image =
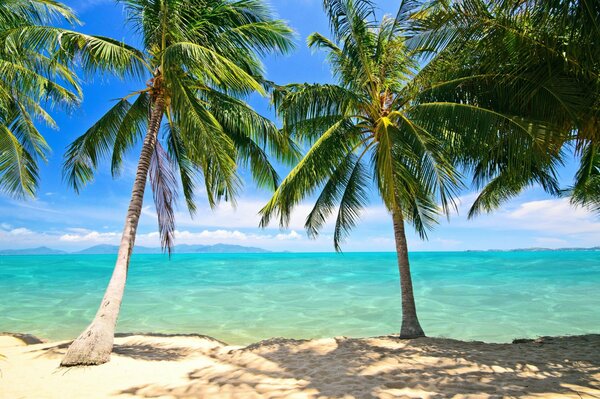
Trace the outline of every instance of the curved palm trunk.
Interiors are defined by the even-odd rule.
[[[164,110],[164,101],[163,97],[157,97],[154,102],[146,135],[139,160],[131,197],[116,263],[112,276],[100,306],[94,319],[84,332],[72,343],[62,361],[60,366],[96,365],[108,362],[113,348],[115,328],[124,292],[130,258],[134,245],[138,223],[142,208],[144,194],[150,162],[154,149]]]
[[[414,298],[410,268],[408,256],[408,249],[404,226],[404,221],[401,210],[395,210],[392,214],[396,247],[397,253],[401,287],[402,305],[402,323],[400,337],[406,339],[411,338],[424,337],[425,335],[418,320]]]

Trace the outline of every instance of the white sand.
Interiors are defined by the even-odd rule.
[[[207,337],[193,336],[149,336],[134,335],[117,338],[111,362],[95,367],[62,369],[57,366],[69,342],[46,343],[27,345],[21,340],[10,336],[0,336],[0,351],[6,358],[0,361],[0,399],[85,398],[410,398],[592,398],[600,398],[600,335],[541,339],[534,342],[515,344],[491,344],[429,338],[403,341],[388,337],[361,339],[336,338],[305,341],[275,339],[251,345],[245,348],[229,346]]]

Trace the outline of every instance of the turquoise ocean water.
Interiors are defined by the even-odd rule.
[[[233,344],[244,344],[275,336],[306,338],[338,336],[373,336],[399,332],[401,318],[398,276],[395,253],[347,253],[342,255],[332,254],[215,254],[175,255],[171,260],[161,255],[134,255],[118,328],[122,332],[198,333],[209,335]],[[507,342],[517,337],[533,337],[541,335],[600,333],[600,252],[564,252],[457,253],[412,253],[411,257],[418,312],[427,335],[495,342]],[[25,332],[51,339],[75,338],[93,317],[111,273],[115,255],[54,255],[50,256],[0,256],[0,331]]]

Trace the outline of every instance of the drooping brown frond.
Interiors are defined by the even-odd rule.
[[[149,175],[153,191],[153,196],[158,219],[159,230],[161,239],[161,248],[171,254],[174,244],[175,222],[175,216],[174,211],[177,195],[177,180],[172,167],[172,163],[167,153],[158,141],[155,148],[151,161]]]

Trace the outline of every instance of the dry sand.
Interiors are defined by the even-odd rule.
[[[547,398],[600,398],[600,335],[539,339],[535,341],[515,344],[492,344],[431,338],[404,341],[389,337],[358,339],[340,338],[303,341],[274,339],[243,347],[228,346],[209,337],[187,336],[130,335],[117,337],[111,363],[94,367],[62,369],[57,366],[69,342],[39,343],[32,337],[0,336],[0,353],[6,357],[0,361],[0,399],[33,398],[245,398]]]

